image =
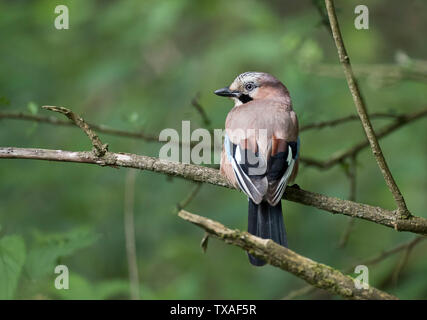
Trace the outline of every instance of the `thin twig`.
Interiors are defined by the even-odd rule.
[[[427,237],[423,236],[418,236],[413,239],[404,243],[400,244],[393,248],[382,252],[373,257],[368,259],[361,262],[355,263],[350,267],[345,270],[347,272],[351,272],[358,265],[371,265],[376,264],[382,261],[390,256],[399,252],[409,247],[410,246],[414,246],[422,241],[427,239]]]
[[[312,0],[312,4],[314,5],[318,12],[321,19],[320,24],[321,24],[326,28],[328,32],[332,35],[332,31],[329,22],[328,17],[325,6],[323,5],[323,1],[321,0]]]
[[[178,212],[183,209],[187,207],[192,200],[193,200],[200,190],[202,186],[202,184],[200,183],[196,183],[195,187],[193,189],[187,196],[187,197],[180,202],[176,205],[176,212]]]
[[[314,122],[306,125],[301,126],[300,131],[306,131],[314,129],[322,129],[328,127],[332,127],[349,122],[354,121],[360,121],[360,118],[356,115],[351,115],[339,118],[325,121],[318,122]],[[403,114],[385,113],[371,113],[373,114],[369,114],[369,117],[373,119],[394,119],[398,120],[399,118],[403,118],[404,116]]]
[[[130,288],[130,295],[132,300],[139,300],[139,279],[137,258],[136,249],[134,218],[135,187],[135,183],[136,175],[137,171],[133,169],[128,169],[126,176],[125,188],[124,215],[125,243],[126,241],[126,252],[128,264]]]
[[[359,77],[366,77],[366,78],[379,81],[384,84],[391,84],[403,80],[407,80],[421,82],[427,82],[427,70],[417,68],[417,65],[411,67],[389,64],[359,64],[354,66],[354,73]],[[341,67],[333,64],[324,64],[312,65],[308,64],[304,66],[306,72],[322,76],[337,78],[342,78],[343,76]]]
[[[420,242],[422,240],[426,238],[424,237],[417,237],[407,245],[404,251],[403,257],[400,259],[393,273],[392,278],[392,284],[396,286],[398,281],[399,275],[400,275],[407,264],[411,253],[416,244]]]
[[[345,159],[351,157],[355,155],[365,148],[369,146],[369,142],[365,139],[348,149],[343,151],[337,152],[328,159],[324,161],[305,157],[301,157],[300,161],[306,165],[316,167],[320,169],[328,169],[341,162]],[[404,116],[399,117],[396,121],[378,131],[377,138],[380,139],[395,131],[400,128],[409,123],[417,120],[427,116],[427,108],[414,112]]]
[[[374,156],[386,182],[393,196],[398,208],[398,214],[402,217],[409,217],[410,215],[403,197],[393,177],[385,159],[372,125],[367,113],[365,103],[361,96],[360,90],[352,70],[349,57],[346,51],[345,47],[339,27],[334,5],[332,0],[325,0],[326,6],[334,40],[337,48],[339,59],[343,67],[347,82],[355,105]]]
[[[396,297],[372,287],[360,290],[355,288],[354,282],[353,278],[347,276],[335,269],[302,256],[276,243],[269,239],[262,239],[245,232],[237,230],[232,230],[217,222],[207,218],[182,210],[178,214],[181,218],[194,224],[202,228],[212,236],[225,242],[239,247],[272,265],[295,275],[316,287],[327,290],[328,292],[342,296],[347,299],[397,299]]]
[[[200,190],[202,186],[202,184],[197,182],[193,190],[180,202],[176,205],[176,213],[179,213],[180,210],[185,209],[196,196]],[[206,234],[205,235],[202,239],[200,245],[204,253],[205,252],[206,252],[208,244],[208,240],[209,236],[210,235]]]
[[[350,186],[349,199],[351,201],[356,201],[356,186],[357,188],[356,181],[357,158],[355,154],[351,159],[351,160],[348,171],[346,173],[350,182]],[[354,227],[355,220],[354,217],[350,217],[349,219],[348,217],[348,222],[345,230],[340,240],[339,245],[340,248],[344,248],[348,242],[349,238]]]
[[[205,126],[209,128],[211,124],[211,120],[210,120],[201,104],[199,102],[199,94],[197,94],[191,101],[192,106],[197,110],[201,117]]]
[[[207,233],[206,231],[205,234],[202,239],[200,245],[204,253],[206,253],[208,245],[209,235],[208,231]]]
[[[48,110],[61,113],[63,114],[72,121],[79,127],[84,131],[91,141],[92,145],[93,145],[95,154],[99,157],[103,156],[108,150],[108,144],[103,144],[95,132],[91,128],[84,120],[84,119],[70,110],[66,108],[62,107],[50,106],[42,106],[42,108]]]
[[[49,116],[36,115],[28,114],[21,112],[0,112],[0,119],[9,119],[22,120],[33,121],[41,123],[63,126],[76,127],[74,121],[67,121],[61,120],[55,117]],[[158,135],[147,134],[143,132],[135,132],[111,128],[107,126],[88,123],[90,127],[100,133],[131,138],[140,139],[150,142],[159,142]]]

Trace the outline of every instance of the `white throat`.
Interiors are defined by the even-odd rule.
[[[242,105],[242,103],[238,98],[234,97],[231,98],[234,100],[235,104],[234,106],[236,107]]]

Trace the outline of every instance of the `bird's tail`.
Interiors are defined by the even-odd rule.
[[[287,247],[287,238],[283,219],[281,202],[280,200],[276,206],[272,206],[263,200],[259,205],[255,203],[249,198],[248,219],[248,232],[253,235],[266,239],[271,239],[282,246]],[[267,263],[263,260],[248,254],[250,263],[255,266],[262,266]]]

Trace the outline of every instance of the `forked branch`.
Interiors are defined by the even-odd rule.
[[[325,0],[327,10],[333,37],[337,48],[339,59],[343,67],[347,82],[349,88],[355,105],[374,156],[386,182],[393,196],[398,208],[398,214],[402,217],[409,217],[410,215],[403,197],[393,177],[385,159],[372,125],[368,116],[365,103],[361,97],[360,90],[351,66],[349,57],[346,51],[344,43],[339,26],[333,2],[332,0]]]

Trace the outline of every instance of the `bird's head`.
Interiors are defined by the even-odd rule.
[[[270,74],[259,72],[245,72],[236,77],[236,78],[229,87],[225,87],[214,92],[216,95],[228,97],[232,98],[235,102],[235,105],[243,104],[253,100],[275,98],[289,98],[289,94],[287,88],[277,79]]]

